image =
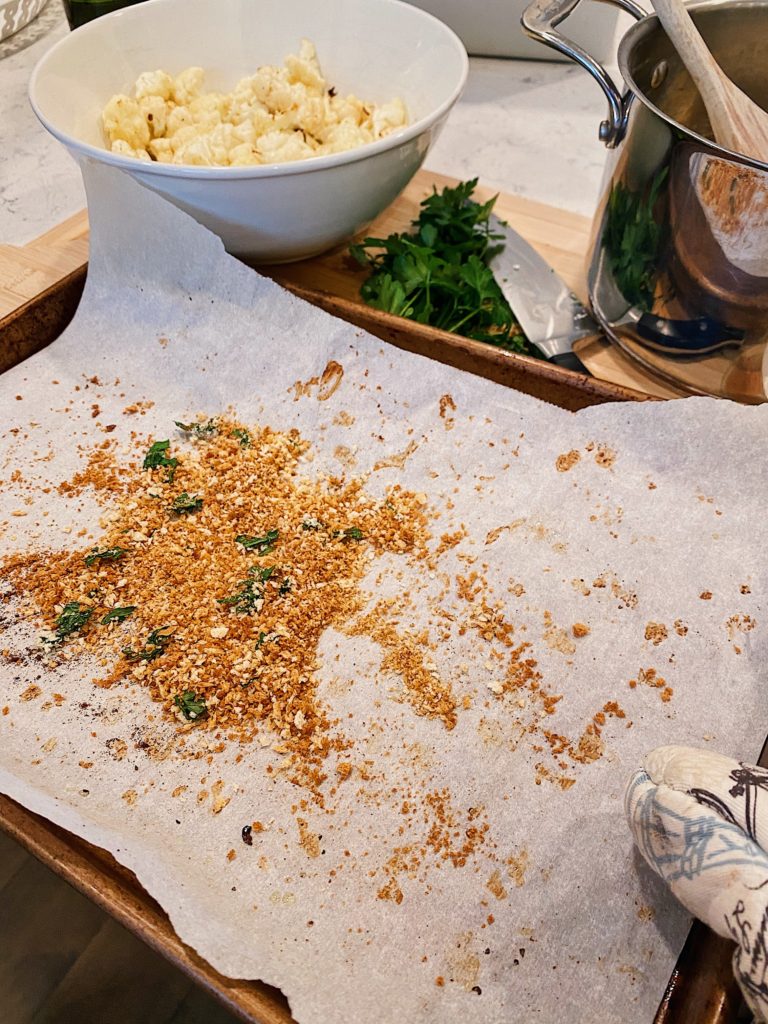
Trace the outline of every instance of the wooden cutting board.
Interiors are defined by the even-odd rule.
[[[54,289],[75,273],[82,272],[88,257],[88,219],[84,210],[25,246],[0,245],[0,325],[47,291]],[[524,198],[500,193],[494,210],[531,243],[583,301],[585,291],[583,268],[589,241],[590,221],[585,217]],[[382,316],[369,310],[358,295],[365,272],[348,257],[346,245],[313,259],[296,263],[259,269],[327,310],[366,327],[366,318]],[[578,355],[595,377],[658,398],[678,397],[685,393],[655,379],[604,339],[587,339],[577,347]],[[402,194],[371,226],[366,233],[378,236],[406,230],[418,213],[419,202],[434,189],[457,184],[456,180],[422,169]],[[493,196],[493,190],[479,187],[476,194],[483,199]]]

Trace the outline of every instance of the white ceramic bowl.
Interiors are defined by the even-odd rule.
[[[222,237],[227,250],[256,262],[288,261],[314,255],[344,241],[362,229],[402,191],[421,164],[463,88],[469,63],[459,38],[436,18],[400,0],[148,0],[84,25],[60,41],[37,64],[28,89],[33,109],[45,127],[67,146],[78,162],[92,160],[115,166],[185,210]],[[113,93],[128,92],[141,71],[162,69],[174,74],[193,64],[206,69],[205,87],[229,92],[237,80],[265,64],[282,65],[287,54],[297,52],[302,37],[315,43],[324,74],[340,93],[351,93],[377,103],[399,96],[406,104],[409,124],[386,138],[348,152],[290,163],[234,168],[193,167],[141,162],[105,150],[99,114]]]

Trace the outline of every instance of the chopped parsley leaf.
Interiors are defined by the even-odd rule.
[[[288,593],[292,590],[293,582],[290,577],[285,577],[282,581],[279,588],[278,592],[281,597]]]
[[[339,538],[344,542],[351,540],[358,541],[364,539],[364,533],[357,527],[351,527],[349,528],[335,531],[333,535],[335,538]]]
[[[247,430],[240,428],[236,428],[231,431],[229,436],[239,440],[241,447],[246,448],[252,447],[252,441],[251,436]]]
[[[318,519],[314,517],[307,517],[302,523],[302,530],[307,531],[317,531],[323,529],[323,523]]]
[[[49,639],[44,637],[46,643],[56,644],[60,643],[68,636],[82,629],[90,619],[93,613],[93,609],[86,606],[81,606],[78,601],[66,603],[56,621],[55,632],[55,637]]]
[[[214,419],[210,419],[206,422],[200,421],[186,424],[179,421],[174,421],[176,426],[186,433],[190,433],[201,439],[205,439],[214,436],[218,433],[218,422]]]
[[[178,516],[185,514],[190,514],[199,511],[203,505],[203,499],[194,494],[190,495],[185,491],[176,497],[170,507],[169,511]]]
[[[117,546],[100,550],[94,549],[89,555],[85,556],[84,561],[87,566],[92,566],[97,560],[102,561],[115,561],[121,558],[127,553],[127,549]]]
[[[205,716],[207,712],[205,700],[203,696],[198,697],[194,691],[188,690],[174,696],[174,702],[187,720],[195,721]]]
[[[265,633],[264,631],[260,631],[258,635],[257,641],[255,646],[255,650],[260,650],[264,643],[270,642],[279,643],[280,641],[280,635],[274,632],[270,633]]]
[[[146,640],[144,646],[141,650],[136,651],[130,647],[123,648],[122,652],[125,658],[129,661],[152,661],[164,653],[165,649],[173,637],[173,633],[164,633],[161,631],[169,627],[161,627],[151,631]]]
[[[152,469],[163,467],[169,469],[164,482],[172,483],[174,478],[175,472],[179,464],[179,460],[173,457],[169,457],[167,453],[170,447],[170,440],[157,441],[153,443],[146,455],[143,464],[143,469]]]
[[[240,535],[236,536],[235,542],[241,545],[247,550],[254,550],[259,555],[265,555],[274,550],[275,544],[279,536],[279,531],[276,529],[272,529],[262,536]]]
[[[239,614],[248,614],[260,610],[264,592],[264,585],[271,577],[275,571],[275,566],[261,568],[251,567],[248,571],[248,579],[240,581],[239,585],[241,589],[236,593],[228,597],[218,599],[218,603],[230,606]]]
[[[124,606],[111,609],[101,620],[101,624],[108,624],[112,622],[123,622],[135,611],[137,606]]]

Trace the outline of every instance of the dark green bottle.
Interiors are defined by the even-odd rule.
[[[64,7],[69,22],[70,28],[74,29],[100,16],[120,9],[142,1],[143,0],[64,0]]]

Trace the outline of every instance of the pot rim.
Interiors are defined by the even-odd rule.
[[[672,127],[677,129],[690,139],[704,145],[710,150],[727,158],[736,160],[741,164],[768,172],[768,163],[728,149],[722,146],[676,121],[654,104],[640,88],[629,69],[629,57],[640,40],[661,28],[658,15],[651,13],[632,25],[621,38],[618,48],[617,60],[622,77],[636,99]],[[768,0],[701,0],[696,3],[685,3],[690,12],[715,9],[768,8]]]

